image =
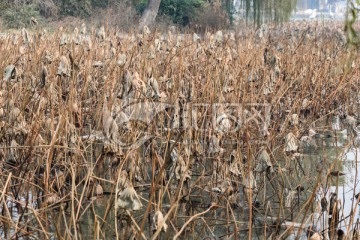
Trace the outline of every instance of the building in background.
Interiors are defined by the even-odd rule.
[[[331,19],[336,19],[341,20],[344,18],[346,10],[347,2],[346,0],[297,0],[296,10],[294,12],[292,16],[292,20],[296,20],[307,19],[311,20],[314,19],[322,20]]]
[[[345,13],[346,11],[347,2],[343,0],[344,1],[332,1],[333,12],[338,13]]]
[[[313,9],[324,10],[328,9],[328,10],[332,9],[334,13],[336,8],[338,10],[335,12],[343,12],[343,11],[346,7],[346,0],[297,0],[297,11],[303,11],[309,9]]]
[[[317,9],[319,8],[319,4],[320,0],[298,0],[297,3],[297,10],[300,11],[308,9]]]
[[[296,8],[292,11],[290,20],[344,20],[347,4],[347,0],[297,0],[296,4]],[[246,15],[246,11],[244,5],[245,0],[233,0],[233,4],[236,14],[235,13],[237,19],[244,19]],[[253,6],[253,1],[250,1],[251,9]],[[250,15],[251,17],[253,13],[251,10]],[[350,0],[355,1],[357,0]]]

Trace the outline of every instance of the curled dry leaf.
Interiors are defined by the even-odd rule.
[[[101,40],[99,41],[104,41],[106,37],[105,31],[105,27],[103,26],[101,26],[96,34],[97,39]]]
[[[82,23],[80,33],[83,34],[87,34],[87,27],[85,23]]]
[[[288,133],[285,137],[285,146],[284,151],[286,152],[297,151],[299,146],[298,145],[298,141],[295,136],[291,131],[290,133]]]
[[[118,126],[115,120],[112,118],[111,124],[110,127],[110,140],[114,141],[112,142],[117,142],[118,140],[118,130],[119,132]]]
[[[145,25],[143,28],[143,35],[146,36],[151,34],[151,32],[149,28],[147,28],[149,27]]]
[[[148,80],[148,84],[151,88],[153,92],[151,95],[152,95],[152,97],[156,98],[156,99],[160,97],[161,95],[159,89],[159,85],[157,81],[154,77],[152,77]]]
[[[221,30],[220,30],[216,32],[215,35],[215,41],[218,43],[222,43],[224,38],[223,34]]]
[[[26,46],[24,45],[22,46],[20,46],[19,49],[19,53],[20,55],[24,55],[26,52]]]
[[[128,96],[130,91],[132,82],[132,78],[133,78],[129,70],[126,70],[124,76],[122,80],[122,90],[121,97],[124,99]]]
[[[122,189],[123,188],[126,186],[128,186],[129,183],[128,174],[125,170],[122,170],[119,177],[119,185]]]
[[[316,148],[318,147],[314,138],[309,136],[302,136],[300,140],[302,147],[309,147]]]
[[[49,52],[51,51],[45,50],[44,56],[42,60],[43,64],[47,65],[51,64],[53,60],[53,55]]]
[[[45,203],[50,205],[53,204],[57,203],[60,199],[60,198],[57,193],[52,193],[46,198]]]
[[[243,184],[245,188],[250,189],[255,189],[257,188],[257,184],[254,177],[253,171],[249,171],[246,175],[247,176],[243,176]]]
[[[148,59],[153,60],[151,59],[155,59],[155,48],[152,44],[149,48],[148,53]]]
[[[126,188],[118,194],[117,205],[118,208],[126,210],[135,211],[140,210],[142,206],[142,204],[134,188],[132,187],[128,187]]]
[[[146,91],[146,85],[141,79],[138,73],[136,72],[135,72],[131,80],[131,85],[133,89],[133,90],[137,90],[141,92],[141,93],[145,93]]]
[[[179,49],[182,45],[182,40],[181,36],[177,36],[176,46],[175,44],[176,48],[178,48]],[[174,54],[173,52],[172,54]]]
[[[320,235],[318,235],[320,234],[316,232],[308,239],[313,240],[321,240],[322,239]]]
[[[162,50],[162,41],[158,39],[155,39],[154,44],[155,49],[158,53],[159,52]]]
[[[57,170],[55,173],[55,182],[58,188],[60,188],[64,186],[66,178],[66,176],[64,172],[60,170]]]
[[[123,53],[119,55],[117,63],[118,66],[123,67],[125,66],[127,58],[126,59],[126,54]]]
[[[227,194],[230,195],[233,191],[234,190],[231,184],[231,181],[224,179],[226,180],[221,181],[221,185],[219,187],[215,187],[211,189],[213,190],[211,191],[223,194]]]
[[[240,165],[238,159],[238,157],[235,150],[231,153],[230,158],[230,164],[229,169],[230,173],[234,174],[236,176],[241,176]]]
[[[154,230],[158,230],[156,229],[161,228],[163,232],[167,232],[166,231],[168,227],[168,226],[165,221],[164,217],[161,211],[159,210],[157,210],[154,215],[153,220],[153,226]]]
[[[3,77],[4,82],[5,81],[9,81],[11,79],[15,79],[16,75],[16,69],[14,65],[8,65],[5,69]]]
[[[109,140],[113,142],[117,142],[118,140],[118,133],[119,129],[117,124],[115,120],[108,109],[107,105],[107,101],[106,98],[105,98],[102,109],[102,113],[103,129],[103,133],[107,140]]]
[[[97,185],[96,183],[95,191],[95,195],[99,196],[102,195],[103,195],[103,190],[102,186],[98,183]]]
[[[261,171],[259,172],[266,171],[269,166],[271,172],[273,172],[273,166],[271,162],[270,156],[265,148],[263,148],[258,158],[258,164],[255,171]]]
[[[193,42],[197,42],[202,39],[195,33],[193,33]]]
[[[23,42],[27,44],[31,42],[31,39],[28,32],[25,28],[22,28],[21,33],[22,38]]]
[[[32,17],[31,16],[30,21],[33,26],[37,26],[38,24],[38,22],[36,18]]]
[[[289,208],[291,207],[294,200],[296,196],[296,194],[297,192],[293,190],[289,190],[291,191],[288,191],[288,194],[285,201],[285,207]]]
[[[79,107],[76,101],[74,101],[71,105],[71,111],[74,113],[79,113]]]
[[[127,131],[131,130],[130,120],[128,116],[122,111],[120,110],[121,111],[116,114],[116,116],[115,121],[119,127]]]
[[[221,133],[226,133],[230,131],[232,126],[232,121],[229,116],[225,111],[220,111],[216,120],[217,125],[218,129],[218,131],[223,132]]]
[[[62,46],[66,45],[67,43],[68,45],[69,40],[69,36],[67,34],[63,33],[60,39],[59,45]]]
[[[220,154],[224,152],[224,149],[220,147],[220,137],[215,135],[213,135],[210,137],[209,148],[209,153],[216,154]]]
[[[230,40],[232,41],[236,41],[235,36],[235,32],[230,32],[229,37]]]
[[[352,116],[348,115],[347,115],[345,119],[345,123],[346,127],[347,127],[352,130],[356,129],[357,120]]]
[[[18,124],[22,121],[22,117],[20,109],[16,107],[15,107],[10,111],[9,116],[9,124],[13,126],[17,125]]]
[[[290,124],[293,126],[297,126],[299,123],[299,118],[297,114],[292,114],[290,118]]]
[[[3,106],[4,102],[5,104],[4,97],[4,93],[1,89],[0,91],[0,106]]]
[[[314,129],[310,128],[309,131],[309,137],[313,137],[318,134],[316,132]]]
[[[92,66],[95,67],[100,67],[98,68],[103,67],[106,65],[101,61],[95,61]]]
[[[232,53],[231,49],[228,47],[227,47],[225,59],[225,62],[231,62],[233,60]]]
[[[184,181],[188,180],[186,179],[191,179],[191,175],[190,177],[191,172],[188,168],[184,159],[181,155],[178,155],[177,157],[177,161],[173,163],[173,167],[172,168],[174,172],[175,176],[177,180],[181,180],[184,175]]]
[[[104,135],[107,139],[111,139],[111,132],[112,122],[115,120],[111,117],[113,116],[108,116],[104,119],[103,120],[103,131]]]
[[[1,119],[4,115],[4,102],[3,91],[0,90],[0,117]]]
[[[40,86],[43,87],[45,86],[47,81],[48,71],[45,65],[42,68],[40,75]]]
[[[11,156],[13,160],[18,161],[19,157],[19,148],[18,150],[19,145],[16,141],[16,140],[13,139],[10,144],[10,150]]]
[[[57,71],[57,75],[62,76],[70,76],[70,66],[69,61],[65,56],[61,56],[59,65]]]

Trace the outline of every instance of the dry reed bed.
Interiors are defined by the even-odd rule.
[[[314,199],[320,187],[325,187],[327,175],[334,172],[331,166],[319,170],[319,175],[308,186],[300,202],[294,201],[295,191],[301,187],[301,181],[290,173],[303,152],[309,146],[315,148],[316,132],[320,127],[330,129],[333,118],[342,118],[341,122],[351,136],[358,117],[358,62],[355,52],[346,48],[344,37],[338,28],[297,23],[277,28],[246,29],[238,33],[208,33],[204,35],[150,32],[146,28],[142,33],[118,34],[102,28],[96,33],[89,33],[84,25],[70,34],[61,29],[53,34],[42,32],[31,34],[24,30],[17,36],[10,36],[0,40],[0,66],[5,72],[1,85],[0,112],[1,116],[0,131],[1,147],[0,194],[2,235],[9,238],[30,236],[65,238],[82,238],[79,224],[87,210],[94,213],[94,228],[90,235],[99,238],[117,237],[123,239],[133,236],[140,238],[186,238],[209,235],[216,228],[203,218],[223,221],[226,236],[236,239],[243,233],[252,235],[256,225],[253,220],[260,215],[265,227],[261,232],[274,238],[291,233],[283,229],[290,215],[302,231],[309,225],[304,218],[317,211]],[[109,195],[104,215],[97,214],[94,201],[105,193]],[[275,210],[270,213],[267,202],[258,203],[263,194]],[[325,230],[333,235],[337,226]],[[116,213],[117,221],[109,216]],[[273,220],[265,220],[272,214]],[[148,222],[150,215],[154,223]]]

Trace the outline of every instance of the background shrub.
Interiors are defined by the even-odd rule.
[[[224,29],[228,28],[230,25],[230,19],[228,13],[218,6],[214,6],[206,5],[204,9],[204,11],[201,11],[191,25],[192,28],[196,28],[197,30],[201,32],[205,32],[205,30]]]
[[[9,28],[14,28],[29,27],[31,17],[35,17],[39,23],[45,24],[52,23],[49,25],[62,25],[63,20],[64,21],[74,18],[97,24],[108,24],[115,27],[127,30],[133,27],[137,22],[138,17],[142,14],[148,4],[148,0],[0,0],[0,15],[3,20],[4,27]],[[160,6],[157,18],[157,28],[161,29],[174,24],[182,27],[195,25],[203,28],[207,27],[214,28],[221,26],[225,27],[229,24],[226,19],[229,15],[228,3],[233,2],[229,0],[162,0]],[[216,4],[221,7],[214,8]],[[53,22],[61,19],[61,22]]]
[[[26,27],[30,26],[30,21],[31,17],[36,17],[34,18],[39,19],[41,18],[39,5],[35,4],[27,4],[20,7],[11,7],[9,6],[5,8],[2,12],[2,17],[4,26],[8,28],[19,28]]]
[[[168,16],[174,24],[179,24],[177,25],[185,26],[189,25],[191,21],[195,20],[201,10],[203,10],[206,5],[205,0],[162,0],[160,6],[158,16]],[[140,15],[145,9],[147,5],[148,0],[133,0],[133,4]]]

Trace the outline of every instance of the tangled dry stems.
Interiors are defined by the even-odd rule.
[[[214,234],[214,227],[202,222],[199,226],[195,224],[206,213],[212,213],[207,217],[225,221],[225,235],[237,238],[241,232],[254,233],[256,217],[260,216],[265,226],[264,234],[275,237],[284,234],[284,223],[291,215],[305,229],[307,223],[304,217],[317,211],[315,197],[321,187],[327,184],[322,177],[332,172],[332,166],[321,168],[318,177],[306,185],[306,193],[296,204],[295,199],[307,174],[301,176],[294,174],[294,166],[308,148],[317,149],[314,130],[329,129],[334,119],[340,119],[349,134],[354,133],[359,113],[358,59],[355,52],[347,48],[340,27],[293,23],[280,28],[245,29],[237,33],[221,31],[204,35],[154,32],[144,29],[143,33],[115,33],[110,29],[102,28],[92,35],[84,25],[70,33],[62,29],[52,34],[37,32],[30,34],[25,30],[18,34],[6,37],[0,41],[1,54],[0,69],[6,69],[1,85],[0,112],[1,167],[0,174],[2,221],[5,237],[19,237],[33,235],[46,237],[71,238],[82,236],[79,226],[86,212],[91,210],[94,215],[94,228],[90,234],[99,238],[114,234],[119,238],[134,236],[146,238],[199,235]],[[105,214],[101,215],[96,211],[94,200],[107,193]],[[154,216],[153,228],[147,229],[147,215]],[[273,222],[266,219],[270,215],[278,220]],[[54,215],[53,208],[60,214]]]

